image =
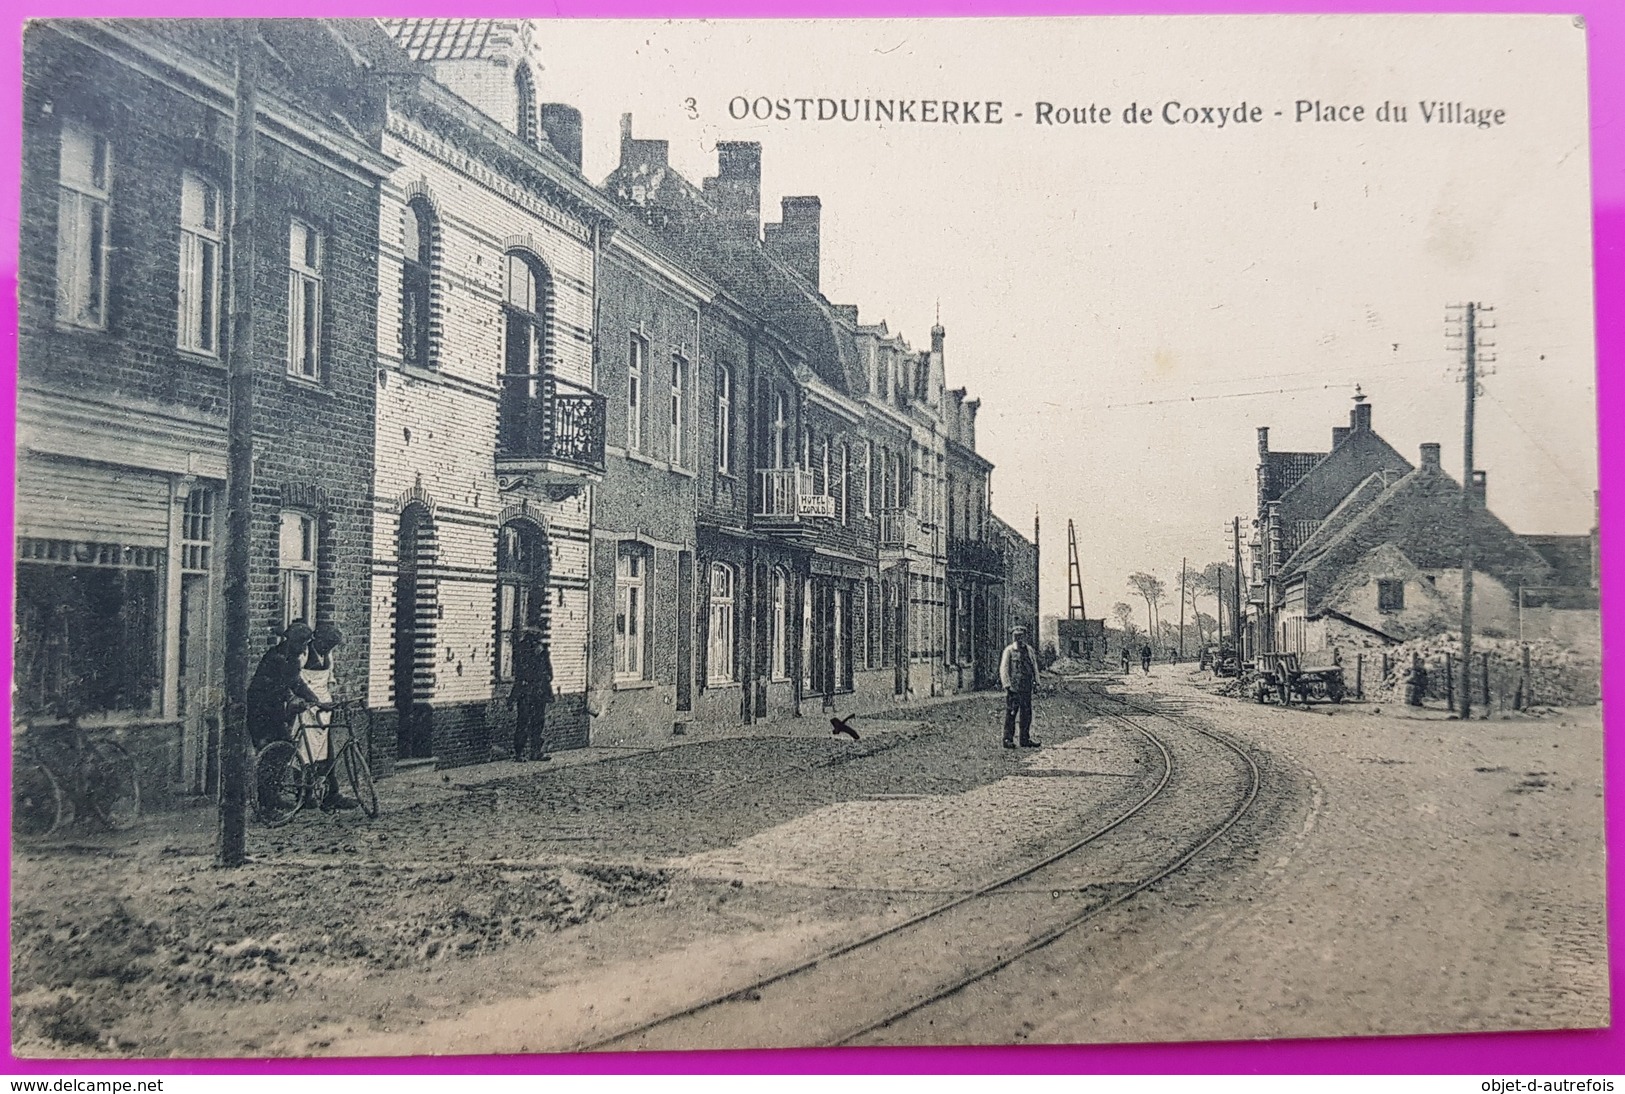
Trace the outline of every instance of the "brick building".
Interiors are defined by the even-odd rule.
[[[25,33],[20,275],[15,708],[20,719],[77,715],[87,727],[119,727],[140,758],[145,785],[162,795],[212,790],[220,739],[228,333],[234,66],[242,25],[230,21],[33,21]],[[269,22],[258,29],[260,50],[253,307],[254,473],[250,575],[252,657],[292,618],[335,622],[348,636],[344,655],[364,664],[371,621],[366,569],[370,524],[378,186],[388,162],[360,137],[380,124],[383,97],[344,44],[320,23]],[[344,446],[312,446],[324,435],[348,438]]]
[[[1461,485],[1443,470],[1439,444],[1423,444],[1415,467],[1372,431],[1370,403],[1357,393],[1349,427],[1335,428],[1329,453],[1277,453],[1268,449],[1268,429],[1259,429],[1259,534],[1253,543],[1254,567],[1248,650],[1300,651],[1323,648],[1382,645],[1457,629],[1461,623],[1463,532]],[[1585,561],[1570,566],[1568,576],[1545,555],[1565,560],[1581,553],[1570,538],[1516,535],[1488,507],[1486,471],[1475,471],[1471,532],[1474,548],[1473,612],[1476,629],[1491,636],[1512,636],[1520,631],[1520,589],[1545,590],[1584,585]]]
[[[372,650],[367,687],[380,763],[430,761],[443,766],[485,761],[512,742],[514,646],[526,627],[539,628],[550,648],[557,699],[548,716],[550,746],[586,744],[593,490],[604,474],[605,402],[594,386],[595,277],[614,208],[580,176],[579,117],[567,108],[537,105],[534,50],[526,23],[483,20],[389,20],[383,24],[411,64],[375,54],[376,64],[391,71],[389,109],[379,139],[381,151],[397,164],[384,184],[378,219],[376,472],[372,494]]]

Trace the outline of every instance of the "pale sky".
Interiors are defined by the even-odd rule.
[[[994,463],[994,511],[1022,530],[1043,514],[1043,611],[1065,613],[1065,521],[1076,520],[1089,615],[1132,598],[1125,575],[1150,569],[1172,585],[1181,563],[1230,559],[1229,518],[1253,513],[1257,425],[1269,425],[1274,449],[1327,449],[1332,426],[1346,424],[1355,383],[1372,399],[1374,427],[1414,463],[1419,443],[1441,441],[1447,470],[1462,472],[1461,354],[1447,343],[1446,305],[1472,299],[1493,305],[1495,361],[1479,401],[1476,466],[1488,472],[1490,507],[1518,532],[1583,533],[1592,527],[1597,479],[1584,37],[1565,17],[1286,17],[687,23],[538,22],[541,100],[574,103],[585,115],[585,173],[597,183],[616,166],[619,114],[632,112],[637,137],[670,140],[672,164],[695,183],[716,172],[715,140],[763,142],[763,220],[776,220],[782,195],[822,197],[823,292],[924,347],[940,301],[950,383],[983,398],[978,448]],[[1003,126],[731,120],[733,96],[1002,100]],[[1224,126],[1162,123],[1165,104],[1262,107],[1261,121]],[[1499,127],[1423,122],[1422,100],[1506,111]],[[1111,123],[1043,127],[1033,121],[1035,102],[1111,108]],[[1294,122],[1297,100],[1366,108],[1364,121]],[[1384,101],[1407,106],[1405,125],[1373,119]],[[1122,124],[1129,102],[1156,112],[1151,124]]]

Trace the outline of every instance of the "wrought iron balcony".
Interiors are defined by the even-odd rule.
[[[982,541],[954,538],[948,544],[947,565],[949,570],[995,577],[1003,576],[1004,571],[1002,553],[993,545]]]
[[[538,472],[599,473],[604,469],[605,439],[605,400],[602,395],[548,373],[503,375],[499,417],[497,460],[507,469]]]

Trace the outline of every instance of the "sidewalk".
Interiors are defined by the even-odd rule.
[[[590,746],[553,752],[547,762],[527,761],[519,764],[508,758],[454,768],[439,768],[425,764],[401,770],[377,783],[382,811],[444,801],[448,794],[472,790],[500,781],[543,778],[575,767],[725,740],[776,738],[791,739],[823,738],[831,735],[830,715],[815,711],[801,716],[758,720],[750,724],[725,724],[687,723],[685,733],[642,746]],[[924,719],[925,712],[951,703],[973,701],[995,693],[986,691],[922,698],[911,703],[860,714],[840,714],[864,737],[916,729]]]

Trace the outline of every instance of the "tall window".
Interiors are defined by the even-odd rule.
[[[320,375],[323,241],[322,234],[310,225],[294,219],[290,224],[289,257],[288,369],[292,374],[308,379],[318,379]]]
[[[180,274],[179,293],[178,344],[180,348],[210,355],[218,354],[220,260],[222,244],[222,202],[219,188],[199,175],[187,172],[182,177]]]
[[[682,467],[684,460],[683,438],[684,434],[684,411],[688,364],[680,355],[673,355],[671,361],[670,432],[668,451],[671,464]]]
[[[642,413],[644,376],[647,352],[647,344],[639,335],[633,334],[630,339],[628,355],[627,416],[627,436],[626,445],[629,451],[637,452],[642,450]]]
[[[717,375],[716,438],[717,470],[725,475],[731,471],[731,432],[732,378],[731,369],[725,365],[719,365]]]
[[[106,325],[107,268],[111,170],[111,149],[106,138],[68,122],[61,131],[57,255],[57,318],[67,323],[102,330]]]
[[[785,468],[790,466],[788,406],[786,398],[783,393],[774,393],[774,410],[772,442],[773,450],[773,468]]]
[[[1385,579],[1379,579],[1377,583],[1378,587],[1378,610],[1382,612],[1397,612],[1404,610],[1404,584],[1403,580]]]
[[[713,684],[728,683],[734,681],[735,647],[735,572],[732,567],[722,563],[715,563],[711,568],[711,579],[707,671],[708,681]]]
[[[284,625],[300,619],[313,624],[316,610],[317,526],[314,516],[296,511],[283,511],[280,516],[279,561],[282,583]]]
[[[647,677],[646,647],[649,613],[647,586],[649,563],[649,548],[639,543],[621,543],[617,552],[615,643],[615,677],[620,680],[639,680]]]
[[[770,673],[773,680],[788,680],[787,649],[788,620],[787,609],[787,576],[783,570],[774,569],[771,581],[770,658]]]
[[[538,142],[538,131],[535,88],[529,65],[521,63],[515,74],[516,106],[515,133],[526,143],[535,146]]]
[[[865,441],[863,473],[861,480],[864,485],[863,512],[866,517],[873,514],[873,506],[872,501],[875,490],[875,447],[873,441]]]
[[[838,445],[836,465],[834,472],[834,493],[836,497],[839,519],[844,524],[848,522],[849,450],[848,445],[844,441]]]
[[[430,325],[433,277],[432,269],[433,220],[429,204],[421,198],[416,198],[406,207],[404,219],[404,254],[401,291],[402,357],[405,363],[421,367],[430,366]]]
[[[514,451],[535,452],[546,434],[540,414],[546,410],[540,399],[540,376],[547,368],[549,348],[547,315],[549,308],[550,277],[541,262],[525,252],[511,251],[505,255],[505,285],[503,309],[504,335],[504,368],[499,415],[499,435],[505,446]]]
[[[548,607],[547,589],[550,561],[546,539],[540,527],[529,520],[516,520],[504,524],[499,530],[497,548],[497,575],[498,587],[495,667],[497,680],[510,681],[514,675],[514,652],[525,629],[529,627],[546,628]]]
[[[813,606],[813,582],[808,578],[803,583],[801,640],[803,693],[811,693],[813,689],[814,673]]]

